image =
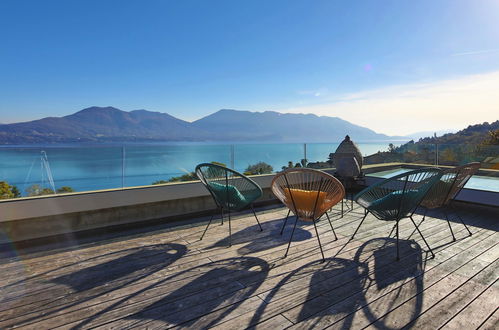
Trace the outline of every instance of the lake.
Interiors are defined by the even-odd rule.
[[[86,191],[146,185],[158,180],[164,180],[193,171],[198,163],[215,161],[224,163],[238,171],[244,171],[248,165],[262,161],[272,165],[277,172],[290,161],[296,163],[305,157],[304,144],[293,143],[279,144],[242,144],[228,145],[201,143],[176,143],[162,144],[153,143],[149,144],[135,144],[122,146],[102,145],[75,146],[71,145],[27,146],[0,146],[0,180],[17,186],[25,196],[26,189],[33,184],[40,184],[46,187],[51,187],[50,173],[56,189],[65,186],[70,186],[76,191]],[[339,143],[313,143],[306,145],[306,156],[310,162],[327,160],[329,154],[335,151]],[[364,156],[375,153],[379,150],[387,150],[389,142],[381,143],[358,143],[359,147]],[[42,157],[42,151],[47,157]]]

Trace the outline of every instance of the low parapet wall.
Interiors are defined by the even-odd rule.
[[[215,204],[205,187],[199,182],[185,182],[169,184],[99,191],[14,199],[0,202],[0,243],[23,241],[44,237],[115,226],[161,219],[165,221],[173,221],[180,218],[193,217],[215,213]],[[497,193],[468,190],[464,190],[458,198],[471,202],[499,206],[499,199]],[[261,204],[277,202],[270,189],[273,174],[252,177],[263,189],[264,195],[256,204]],[[365,173],[388,170],[408,164],[392,163],[367,166],[363,169]],[[366,183],[369,185],[380,179],[368,177]],[[333,168],[325,172],[334,172]]]
[[[173,220],[177,217],[196,216],[213,213],[216,207],[206,188],[199,182],[179,183],[151,186],[59,195],[43,196],[35,198],[23,198],[0,202],[0,243],[19,241],[74,232],[158,219]],[[263,175],[252,178],[263,188],[263,197],[257,202],[263,204],[276,200],[269,189],[273,175]]]

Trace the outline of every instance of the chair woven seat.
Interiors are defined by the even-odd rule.
[[[477,172],[480,167],[480,162],[475,162],[444,170],[441,179],[432,187],[421,203],[421,206],[431,209],[441,207],[448,204],[461,190],[471,177]]]
[[[387,221],[396,221],[395,225],[397,240],[397,260],[399,259],[398,238],[398,223],[403,218],[409,217],[425,242],[429,250],[434,255],[432,251],[412,218],[412,214],[421,202],[430,189],[438,182],[442,175],[442,170],[435,168],[425,168],[407,172],[384,180],[368,187],[356,195],[354,198],[356,202],[365,208],[366,212],[358,227],[352,236],[352,240],[369,213],[373,214],[377,219]]]
[[[229,246],[231,246],[231,211],[239,211],[250,206],[260,229],[262,229],[252,205],[253,202],[262,196],[262,190],[258,184],[246,176],[236,171],[223,166],[211,163],[203,163],[196,166],[195,172],[199,179],[208,190],[212,196],[218,208],[220,209],[223,223],[223,214],[225,210],[228,214],[229,226]],[[212,216],[207,226],[200,239],[203,238],[214,216]]]
[[[273,194],[294,213],[296,217],[295,222],[286,253],[287,255],[296,225],[298,219],[305,221],[313,222],[321,251],[324,261],[324,256],[320,242],[316,226],[316,221],[325,214],[329,222],[334,233],[333,227],[327,211],[343,199],[345,195],[345,190],[340,181],[333,176],[322,171],[306,168],[292,168],[284,171],[276,175],[273,180],[271,185]],[[286,217],[281,232],[281,235],[288,218]]]
[[[420,222],[418,226],[425,220],[427,211],[430,209],[441,209],[443,212],[448,224],[454,242],[456,239],[449,220],[449,215],[446,211],[447,206],[452,208],[451,201],[456,197],[466,184],[471,177],[480,169],[480,162],[474,162],[468,164],[444,170],[441,179],[432,187],[423,200],[420,205],[425,208],[425,210],[422,221]],[[454,212],[462,224],[464,225],[470,236],[473,234],[458,214]]]

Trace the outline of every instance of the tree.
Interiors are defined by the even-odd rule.
[[[393,143],[390,143],[389,146],[389,152],[391,153],[395,153],[396,149]]]
[[[74,189],[71,187],[67,186],[63,186],[63,187],[57,189],[57,193],[67,193],[74,192]]]
[[[170,179],[166,180],[158,180],[153,182],[152,185],[156,185],[169,183],[178,182],[193,181],[198,180],[196,173],[192,172],[188,172],[188,173],[175,177],[171,177]],[[221,166],[226,167],[226,164],[220,162],[212,161],[212,164]]]
[[[457,153],[452,149],[454,148],[448,147],[450,148],[446,148],[440,155],[440,159],[443,164],[448,165],[457,165],[458,163],[458,157]]]
[[[485,145],[499,145],[499,129],[495,129],[497,130],[493,130],[489,131],[487,136],[483,142],[482,144]]]
[[[8,182],[4,181],[0,181],[0,199],[6,199],[22,197],[20,191],[17,186],[13,185],[10,185]]]
[[[159,181],[155,181],[151,184],[154,185],[165,184],[169,182],[170,181],[162,180],[157,180]]]
[[[195,173],[194,172],[190,172],[182,175],[178,177],[173,177],[168,180],[168,182],[180,182],[189,181],[193,181],[198,179]]]
[[[246,175],[252,175],[265,174],[272,173],[274,168],[270,165],[264,162],[258,162],[258,163],[251,165],[249,165],[246,169],[244,173]]]
[[[21,193],[18,187],[14,185],[11,185],[11,191],[13,195],[13,198],[17,198],[21,197]]]
[[[34,184],[26,189],[27,194],[31,197],[36,196],[48,195],[55,194],[55,193],[52,189],[48,188],[43,188],[39,185],[38,184]]]
[[[14,194],[12,193],[11,186],[5,181],[0,181],[0,199],[7,199],[14,198]]]

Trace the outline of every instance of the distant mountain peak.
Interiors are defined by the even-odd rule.
[[[157,141],[221,141],[225,142],[232,141],[299,142],[340,142],[347,133],[356,141],[377,140],[388,140],[388,136],[377,133],[367,128],[356,125],[336,117],[318,116],[314,114],[298,114],[269,111],[258,112],[245,110],[223,109],[190,123],[172,116],[166,113],[154,112],[142,109],[127,112],[111,106],[91,106],[68,116],[47,118],[23,123],[0,125],[0,144],[92,142]]]
[[[121,110],[111,106],[102,107],[98,106],[93,106],[91,107],[85,108],[75,113],[75,114],[78,113],[92,112],[101,111],[123,111]]]

